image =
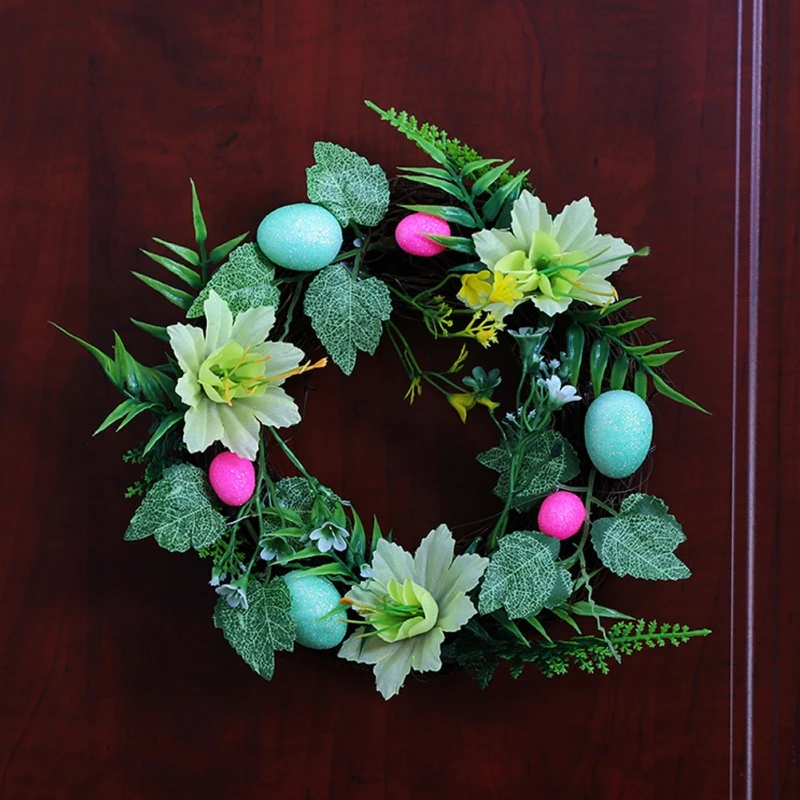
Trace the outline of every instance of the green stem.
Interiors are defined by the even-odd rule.
[[[268,427],[270,433],[290,461],[313,486],[315,483],[315,479],[308,472],[289,447],[277,433],[273,427]]]
[[[589,475],[584,503],[585,511],[585,519],[580,541],[574,554],[560,564],[566,569],[570,568],[579,561],[585,566],[584,553],[584,549],[588,540],[591,524],[591,505],[595,500],[593,492],[597,471],[593,468]]]

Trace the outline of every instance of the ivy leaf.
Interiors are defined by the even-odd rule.
[[[311,510],[315,498],[315,494],[305,477],[290,477],[279,480],[275,486],[276,492],[276,505],[281,508],[290,509],[299,512],[306,512]]]
[[[125,540],[141,540],[153,534],[159,546],[171,551],[184,552],[191,547],[198,549],[208,547],[217,541],[225,532],[225,518],[212,506],[212,494],[204,471],[194,465],[183,463],[168,468],[161,479],[149,490],[144,500],[136,512],[125,534]]]
[[[544,604],[547,609],[553,609],[567,602],[573,591],[573,581],[569,571],[560,567],[556,571],[556,578],[552,592]]]
[[[374,355],[380,340],[382,328],[381,322],[389,319],[392,309],[390,294],[385,284],[376,278],[356,281],[344,266],[337,264],[325,268],[312,280],[306,292],[304,308],[321,343],[346,375],[350,375],[355,367],[357,349]]]
[[[215,627],[220,628],[225,638],[249,666],[262,677],[268,680],[274,675],[275,651],[293,651],[295,628],[291,615],[291,599],[288,588],[283,578],[277,576],[265,586],[251,576],[246,591],[248,608],[231,608],[223,597],[218,600],[214,614]]]
[[[275,269],[253,242],[239,246],[230,253],[229,260],[216,270],[207,284],[192,304],[187,313],[187,318],[196,318],[204,315],[203,305],[212,289],[227,303],[234,317],[238,314],[250,308],[264,306],[277,306],[280,298],[279,288],[274,283]]]
[[[556,489],[558,485],[574,478],[578,473],[579,466],[577,456],[568,441],[556,431],[546,430],[537,437],[523,457],[521,466],[514,490],[513,502],[515,506],[523,505]],[[512,464],[512,456],[505,448],[495,447],[478,455],[477,460],[485,466],[500,473],[494,493],[503,499],[507,497],[510,487],[510,476]]]
[[[352,221],[369,226],[378,225],[386,214],[389,202],[389,184],[385,173],[379,165],[370,165],[365,158],[350,150],[335,144],[326,142],[318,142],[313,146],[316,165],[307,169],[307,187],[309,200],[324,207],[332,213],[344,228]]]
[[[498,550],[493,554],[482,585],[479,597],[479,611],[482,616],[488,614],[503,606],[511,619],[522,618],[538,614],[553,593],[558,577],[552,551],[541,538],[528,531],[519,531],[504,537],[500,541]]]
[[[632,494],[623,501],[618,516],[599,519],[592,524],[592,543],[603,564],[616,574],[650,580],[678,580],[690,577],[691,571],[674,555],[675,548],[686,539],[680,525],[661,499],[644,494]]]

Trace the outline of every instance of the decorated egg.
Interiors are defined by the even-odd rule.
[[[338,254],[343,242],[342,229],[335,217],[323,207],[306,203],[299,203],[281,207],[273,211],[262,220],[257,231],[257,243],[262,252],[274,263],[285,268],[300,271],[314,271],[329,265]]]
[[[442,236],[449,236],[451,232],[449,224],[444,220],[438,217],[423,213],[413,213],[402,220],[397,226],[395,232],[395,238],[399,248],[412,255],[427,257],[438,255],[446,249],[444,246],[428,238],[427,233]]]
[[[618,479],[630,476],[641,466],[650,448],[653,430],[652,415],[645,401],[631,391],[613,390],[602,394],[593,401],[586,414],[584,429],[587,452],[596,469],[605,476]]]
[[[558,491],[546,498],[540,508],[538,515],[538,530],[560,540],[566,539],[576,534],[581,528],[585,520],[586,512],[584,504],[580,497],[568,491]]]
[[[345,621],[346,611],[339,603],[341,596],[333,584],[323,576],[306,576],[290,572],[285,577],[292,601],[291,615],[296,629],[296,641],[303,646],[313,649],[328,649],[338,646],[342,641],[346,633],[347,625]]]
[[[232,506],[240,506],[247,502],[253,495],[256,480],[254,466],[252,462],[239,456],[232,452],[227,451],[219,454],[213,459],[209,468],[209,480],[214,491],[223,502]]]

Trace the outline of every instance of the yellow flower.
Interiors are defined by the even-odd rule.
[[[473,394],[461,393],[447,394],[447,400],[456,411],[464,424],[466,422],[467,412],[476,406],[476,398]]]
[[[458,295],[469,307],[478,308],[484,305],[488,300],[493,290],[493,286],[487,280],[491,275],[490,271],[484,270],[478,273],[473,273],[462,275],[462,287]]]
[[[510,306],[514,305],[515,301],[523,299],[524,293],[517,288],[517,280],[511,275],[503,273],[497,269],[494,274],[494,278],[492,292],[489,298],[489,303],[502,303]]]

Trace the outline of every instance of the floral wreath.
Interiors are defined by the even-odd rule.
[[[184,284],[184,289],[134,273],[189,318],[165,328],[134,320],[135,326],[167,343],[166,364],[148,368],[134,358],[116,333],[113,357],[69,333],[92,353],[124,398],[97,429],[121,429],[145,411],[153,417],[147,440],[123,459],[143,466],[143,476],[126,494],[143,498],[128,527],[126,540],[150,538],[169,551],[194,550],[210,563],[210,583],[218,595],[213,622],[250,667],[267,680],[273,676],[276,651],[337,648],[341,658],[373,666],[378,691],[387,699],[398,693],[410,671],[439,671],[444,663],[460,665],[486,686],[502,659],[516,678],[529,662],[549,676],[565,673],[570,665],[606,674],[609,660],[649,647],[683,643],[710,631],[640,620],[599,604],[594,592],[606,572],[647,580],[685,580],[691,573],[673,552],[686,536],[662,500],[641,492],[641,469],[652,447],[651,393],[703,410],[668,383],[661,368],[681,351],[664,351],[669,341],[641,340],[651,317],[631,319],[623,309],[637,298],[620,300],[609,278],[632,258],[649,254],[597,230],[594,208],[585,196],[553,216],[528,182],[529,171],[510,173],[513,161],[486,159],[433,125],[366,103],[423,150],[435,165],[404,170],[391,185],[381,167],[334,143],[317,142],[307,176],[308,202],[280,207],[263,218],[253,244],[246,233],[209,250],[205,219],[192,181],[192,205],[196,250],[155,238],[171,255],[142,252]],[[497,428],[498,444],[476,458],[495,475],[500,512],[470,538],[457,542],[445,524],[427,534],[412,557],[374,522],[368,531],[353,506],[312,476],[277,430],[300,424],[299,407],[282,386],[293,377],[326,366],[327,357],[311,362],[290,340],[310,339],[311,333],[345,375],[353,372],[358,350],[373,356],[383,335],[391,343],[408,377],[411,403],[427,386],[440,391],[465,423],[469,412],[483,405]],[[422,369],[401,328],[399,317],[420,321],[433,339],[462,339],[463,346],[455,362],[440,371]],[[486,355],[510,342],[519,358],[507,402],[493,399],[502,379],[498,367],[466,369],[472,342]],[[298,474],[280,478],[269,460],[270,447],[284,453]],[[558,638],[552,622],[566,622],[575,635]]]

